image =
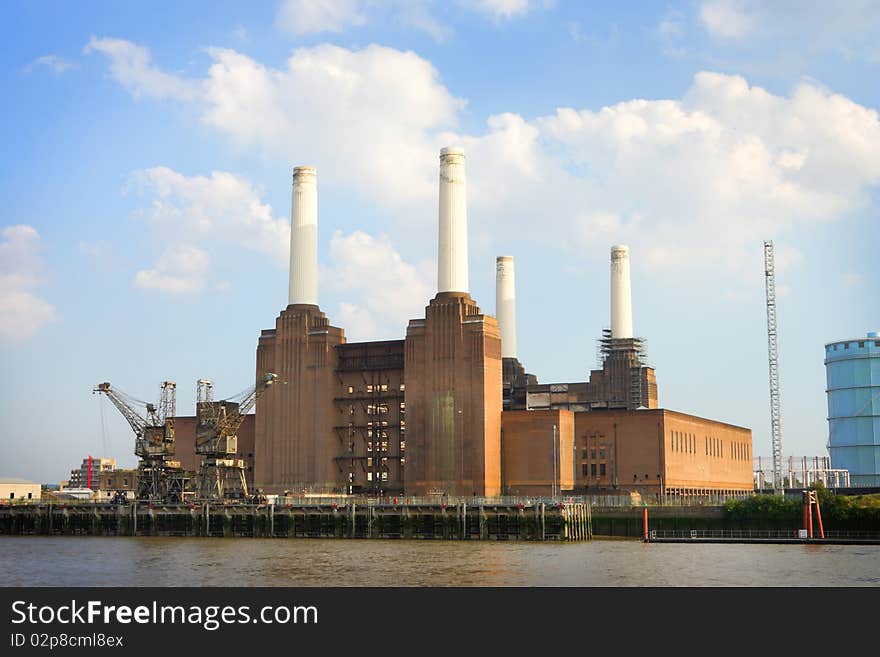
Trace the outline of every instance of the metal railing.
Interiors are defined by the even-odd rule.
[[[543,503],[547,505],[572,504],[589,504],[594,507],[607,508],[622,508],[702,506],[723,506],[729,498],[722,496],[713,496],[685,498],[669,498],[664,501],[646,498],[640,500],[629,495],[611,495],[505,496],[484,497],[478,496],[389,496],[337,495],[328,494],[324,495],[268,495],[268,502],[280,506],[326,506],[334,504],[344,506],[353,503],[357,505],[376,505],[437,506],[443,504],[453,506],[464,503],[470,506],[516,506],[520,504],[531,506]],[[54,506],[106,506],[114,504],[108,499],[54,498],[46,499],[0,501],[0,508],[37,506],[50,504]],[[253,505],[253,500],[230,500],[224,502],[230,504]],[[181,503],[201,505],[206,501],[192,499]],[[153,506],[176,506],[170,503],[153,502]],[[206,500],[211,504],[224,504],[221,500]],[[135,500],[128,500],[122,505],[131,505]],[[148,501],[142,500],[137,503],[145,506]]]
[[[753,539],[803,538],[797,529],[765,530],[733,529],[708,529],[706,530],[650,530],[649,535],[650,539],[661,538],[689,538],[693,539],[718,538],[741,539],[746,538]],[[874,531],[831,530],[824,532],[826,539],[840,539],[844,538],[859,539],[869,539],[880,540],[880,532]],[[818,532],[814,531],[813,539],[818,538]]]

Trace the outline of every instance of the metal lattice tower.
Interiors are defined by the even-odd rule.
[[[173,420],[176,415],[176,383],[171,381],[164,381],[161,385],[160,389],[159,412],[160,419],[164,422],[169,422],[173,423]]]
[[[768,352],[770,400],[771,431],[773,463],[773,485],[775,493],[780,494],[784,491],[784,484],[782,470],[782,449],[779,372],[778,358],[777,317],[775,282],[774,251],[773,241],[764,241],[765,281],[767,313]]]

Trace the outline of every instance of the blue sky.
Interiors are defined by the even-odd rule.
[[[596,364],[596,339],[609,322],[608,261],[612,243],[631,246],[635,332],[647,339],[649,360],[657,371],[661,406],[750,427],[757,455],[770,453],[762,240],[773,239],[777,251],[784,454],[824,456],[827,434],[823,344],[880,328],[880,222],[880,2],[686,2],[599,3],[496,0],[477,2],[288,0],[276,3],[200,2],[6,2],[2,9],[0,136],[0,309],[5,317],[0,333],[0,474],[57,483],[86,455],[104,454],[134,466],[132,434],[115,409],[90,391],[105,379],[137,398],[154,400],[163,379],[178,381],[178,413],[192,414],[197,378],[212,378],[219,397],[236,393],[253,381],[257,338],[286,304],[291,166],[314,165],[318,170],[320,306],[351,340],[402,338],[407,318],[419,316],[436,287],[437,156],[441,146],[458,144],[467,149],[471,293],[485,311],[494,314],[494,257],[505,253],[516,257],[519,358],[542,381],[582,381]]]

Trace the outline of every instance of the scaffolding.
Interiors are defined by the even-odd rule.
[[[598,344],[597,356],[600,366],[605,371],[611,373],[612,379],[609,391],[614,398],[608,400],[608,407],[621,406],[632,410],[648,406],[648,393],[643,371],[646,366],[646,341],[642,338],[613,338],[609,328],[605,328]],[[616,385],[616,379],[624,376],[622,370],[626,370],[628,382],[624,385]]]
[[[398,341],[342,344],[337,349],[338,357],[336,374],[339,391],[334,400],[340,422],[333,426],[339,441],[340,452],[333,458],[343,480],[345,493],[401,494],[403,490],[406,424],[405,397],[403,382],[404,356],[402,346]]]
[[[826,488],[830,489],[847,488],[851,487],[850,472],[846,469],[832,468],[829,456],[789,456],[784,462],[782,485],[786,488],[804,488],[820,483]],[[773,484],[774,480],[774,471],[772,467],[772,462],[768,464],[761,456],[755,458],[754,469],[754,480],[756,490],[760,491],[766,489],[768,483]],[[769,469],[765,469],[764,465],[771,465]]]

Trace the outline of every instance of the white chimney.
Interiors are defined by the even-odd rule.
[[[612,338],[633,338],[629,250],[626,245],[616,245],[611,247],[611,330]]]
[[[317,266],[317,206],[316,171],[314,167],[300,166],[294,168],[293,173],[291,212],[291,232],[289,286],[289,304],[318,304]]]
[[[468,292],[467,209],[466,204],[465,157],[463,150],[456,148],[442,148],[440,155],[439,222],[438,266],[438,292]]]
[[[517,358],[516,335],[515,289],[514,260],[512,256],[498,256],[496,260],[496,317],[500,329],[502,344],[502,358]]]

